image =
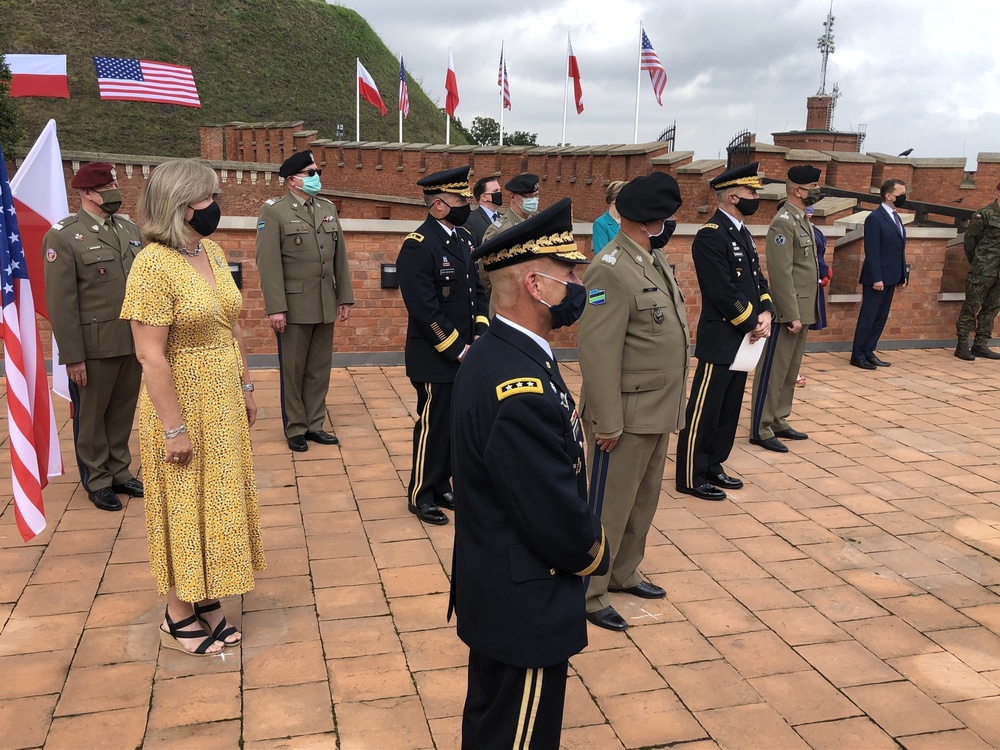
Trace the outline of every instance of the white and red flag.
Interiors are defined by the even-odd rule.
[[[580,114],[584,111],[584,107],[580,71],[577,59],[573,51],[570,37],[568,36],[568,76],[573,79],[574,87],[574,99],[577,113]]]
[[[63,473],[58,437],[38,328],[29,268],[21,239],[18,218],[2,152],[0,147],[0,296],[2,300],[2,326],[0,330],[3,340],[12,484],[16,524],[23,539],[27,542],[46,528],[42,491],[49,478]]]
[[[70,98],[68,87],[66,55],[30,54],[6,54],[4,58],[13,75],[9,93],[10,97],[39,97]]]
[[[455,113],[459,104],[459,91],[453,58],[451,50],[449,48],[449,58],[448,67],[445,84],[446,96],[445,110],[449,116],[454,117]]]
[[[358,58],[357,61],[358,90],[360,97],[380,110],[381,115],[385,116],[387,109],[383,102],[374,80]]]

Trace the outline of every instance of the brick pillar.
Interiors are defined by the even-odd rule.
[[[831,128],[834,105],[832,96],[814,96],[807,99],[807,111],[806,130],[830,130]]]

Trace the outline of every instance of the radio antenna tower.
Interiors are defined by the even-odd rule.
[[[830,10],[824,23],[824,33],[818,40],[817,46],[822,55],[821,81],[817,96],[826,96],[826,87],[827,69],[829,57],[835,50],[833,30],[835,18],[832,12],[833,4],[833,0],[831,0]]]

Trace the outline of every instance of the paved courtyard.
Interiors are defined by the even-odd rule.
[[[894,367],[871,373],[848,367],[845,354],[807,354],[807,386],[798,389],[794,425],[811,435],[781,456],[747,444],[746,411],[728,468],[747,482],[728,502],[708,503],[675,493],[671,459],[642,570],[669,593],[665,601],[650,602],[613,594],[614,604],[634,627],[621,634],[590,628],[590,647],[572,660],[562,740],[565,748],[977,748],[1000,747],[1000,362],[959,363],[947,349],[886,352]],[[454,526],[424,527],[404,508],[414,396],[402,368],[363,367],[333,370],[329,405],[342,448],[311,445],[307,454],[290,454],[281,435],[276,371],[255,372],[261,417],[253,432],[268,569],[242,601],[243,648],[199,660],[160,647],[156,629],[163,611],[148,568],[142,503],[133,499],[121,514],[93,508],[77,481],[67,406],[57,405],[67,472],[45,491],[49,530],[28,544],[21,543],[9,501],[0,516],[0,748],[243,748],[457,749],[467,653],[445,616]],[[0,485],[9,492],[9,453],[3,445]],[[576,391],[580,370],[571,362],[561,367]]]

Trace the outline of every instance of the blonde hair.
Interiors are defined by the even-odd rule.
[[[613,181],[606,186],[605,196],[606,204],[610,204],[615,201],[626,182],[622,181]]]
[[[199,201],[210,195],[215,196],[220,192],[216,172],[203,161],[196,159],[182,159],[165,162],[153,170],[139,200],[138,210],[143,238],[148,242],[157,242],[173,248],[184,247],[190,234],[183,215],[190,203]]]

